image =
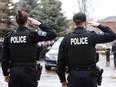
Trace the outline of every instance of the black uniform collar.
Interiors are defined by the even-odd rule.
[[[78,34],[87,32],[87,30],[83,27],[76,27],[73,32]]]
[[[18,25],[17,31],[21,31],[27,29],[27,27],[22,25],[20,25],[19,27]]]

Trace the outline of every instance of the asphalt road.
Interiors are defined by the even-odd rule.
[[[114,76],[112,75],[116,73],[116,68],[114,68],[113,62],[113,58],[111,55],[110,64],[109,66],[106,66],[106,63],[105,56],[100,55],[100,60],[97,64],[99,67],[104,69],[103,77],[102,84],[102,85],[98,87],[116,87],[116,76]],[[54,69],[53,67],[51,71],[46,71],[45,68],[43,68],[42,74],[41,76],[41,80],[37,83],[39,84],[38,87],[61,87],[61,85],[58,77],[55,71],[55,67]],[[8,87],[6,82],[4,82],[4,77],[2,76],[2,72],[0,67],[0,87]],[[43,65],[43,67],[44,67],[44,61],[40,61],[41,65]]]

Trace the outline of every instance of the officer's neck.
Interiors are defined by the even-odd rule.
[[[86,28],[86,22],[81,23],[83,24],[75,25],[75,28],[81,27]]]
[[[81,27],[86,28],[86,26],[80,25],[79,26],[75,26],[75,28],[77,28]]]
[[[23,24],[18,24],[18,27],[22,26],[26,27],[27,25],[27,21]]]
[[[22,25],[18,25],[18,28],[22,26],[25,27],[28,25],[24,24]]]

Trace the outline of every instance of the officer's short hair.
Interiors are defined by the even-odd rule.
[[[28,18],[28,14],[24,11],[19,10],[16,15],[16,22],[20,25],[24,25],[26,22]]]
[[[73,16],[73,21],[77,24],[79,24],[86,21],[86,14],[81,12],[77,13]]]

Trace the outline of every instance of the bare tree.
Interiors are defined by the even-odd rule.
[[[90,21],[96,21],[97,19],[96,17],[95,19],[96,13],[96,9],[99,4],[100,0],[76,0],[76,4],[78,5],[79,11],[85,13],[87,16],[87,20]],[[87,29],[91,31],[96,29],[94,28],[92,28],[92,27],[88,25],[87,28]]]
[[[87,0],[77,0],[77,4],[78,2],[80,12],[82,12],[86,13],[86,4]]]
[[[76,0],[76,4],[78,4],[78,9],[79,7],[80,12],[84,12],[87,16],[87,20],[88,20],[92,21],[96,19],[95,18],[94,15],[95,17],[95,12],[98,5],[100,1],[101,0]]]

